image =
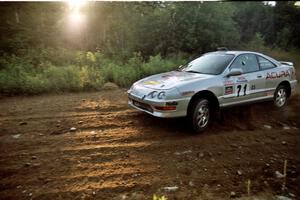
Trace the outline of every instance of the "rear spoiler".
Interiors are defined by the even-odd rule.
[[[282,64],[285,65],[293,66],[293,63],[292,62],[280,61],[278,61]]]

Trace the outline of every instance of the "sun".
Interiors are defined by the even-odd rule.
[[[82,26],[82,24],[85,19],[85,17],[83,13],[81,8],[87,3],[87,0],[69,0],[65,1],[67,2],[69,6],[69,10],[68,15],[70,25],[72,25],[74,27]]]
[[[69,14],[69,19],[72,24],[81,24],[84,20],[84,15],[79,12],[73,12]]]
[[[68,3],[71,10],[78,10],[87,3],[87,0],[67,0]]]

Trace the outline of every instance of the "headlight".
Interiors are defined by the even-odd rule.
[[[130,88],[129,91],[133,91],[135,86],[135,82]]]
[[[154,91],[150,92],[147,96],[147,97],[152,98],[164,99],[166,95],[165,96],[165,92],[161,92]]]
[[[131,86],[127,92],[131,92],[133,88],[133,86]]]

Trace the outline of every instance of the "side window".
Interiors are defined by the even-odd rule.
[[[260,56],[258,56],[258,61],[261,68],[263,70],[276,67],[275,64],[274,64],[268,60]]]
[[[259,70],[259,66],[257,62],[256,56],[253,54],[243,54],[239,56],[238,56],[234,61],[231,66],[231,69],[235,68],[242,69],[243,73],[247,73],[257,71]]]

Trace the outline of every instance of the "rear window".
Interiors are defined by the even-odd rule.
[[[258,57],[258,61],[260,66],[262,70],[268,69],[276,67],[275,64],[274,64],[268,60],[260,56],[256,56]]]

